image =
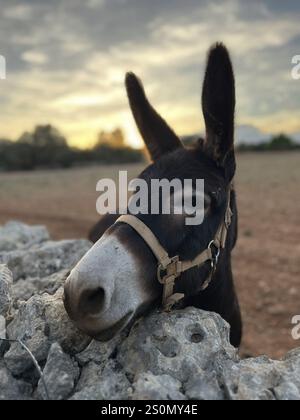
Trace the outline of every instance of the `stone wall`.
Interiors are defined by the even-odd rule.
[[[92,245],[88,241],[80,240],[51,241],[45,226],[32,227],[16,222],[11,222],[0,228],[0,334],[12,340],[21,340],[31,351],[41,366],[50,399],[94,400],[115,399],[223,400],[258,399],[300,399],[300,349],[290,352],[283,360],[275,361],[263,357],[241,361],[236,351],[229,343],[229,327],[218,315],[191,308],[166,314],[156,311],[136,323],[131,330],[125,332],[106,343],[96,342],[77,330],[68,318],[62,302],[63,284],[68,272]],[[47,399],[47,394],[32,359],[19,342],[8,344],[0,341],[0,399]]]

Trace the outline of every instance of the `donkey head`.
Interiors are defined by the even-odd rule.
[[[134,118],[152,159],[152,164],[145,169],[139,177],[150,183],[152,179],[204,179],[205,189],[205,217],[203,223],[197,226],[186,226],[183,218],[176,215],[137,215],[148,226],[171,256],[178,255],[181,260],[191,260],[208,246],[220,226],[225,213],[229,187],[235,172],[235,163],[233,139],[234,131],[235,88],[233,70],[228,52],[222,44],[217,44],[209,52],[202,97],[202,105],[206,128],[206,139],[201,141],[192,149],[186,149],[174,132],[158,114],[150,104],[141,83],[135,75],[131,73],[126,75],[126,86],[130,104]],[[99,224],[94,233],[95,244],[72,271],[65,284],[65,304],[67,312],[80,329],[100,340],[108,340],[134,319],[161,301],[162,287],[157,280],[157,261],[150,249],[143,240],[129,225],[117,222],[107,229],[112,222],[110,215],[108,224],[104,219],[105,230]],[[194,268],[181,275],[177,282],[175,291],[190,297],[197,295],[209,273],[210,262],[200,267]],[[226,256],[232,245],[227,239],[227,249],[223,250],[221,258]]]

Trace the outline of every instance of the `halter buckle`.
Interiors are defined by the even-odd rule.
[[[171,262],[165,267],[162,266],[162,264],[159,264],[157,271],[157,275],[158,281],[162,284],[166,284],[166,283],[174,281],[181,273],[181,263],[179,259],[179,256],[174,256],[176,257],[171,258]]]

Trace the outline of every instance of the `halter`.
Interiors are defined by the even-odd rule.
[[[228,230],[231,224],[233,214],[230,205],[232,186],[230,186],[227,196],[227,204],[224,219],[220,225],[213,240],[209,244],[207,248],[199,254],[192,260],[181,261],[179,256],[170,257],[168,253],[163,247],[152,231],[139,219],[135,216],[131,215],[123,215],[117,219],[115,223],[124,223],[132,227],[145,242],[154,254],[158,262],[157,275],[157,279],[163,286],[162,306],[165,310],[169,310],[179,301],[184,298],[184,294],[180,293],[174,293],[175,280],[183,273],[193,268],[200,267],[207,261],[211,261],[211,268],[208,276],[201,288],[201,291],[206,290],[210,284],[217,267],[221,251],[225,247]]]

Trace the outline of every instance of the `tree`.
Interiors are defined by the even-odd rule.
[[[271,140],[269,144],[269,149],[272,150],[286,150],[293,149],[295,146],[295,144],[292,139],[284,134],[281,134],[277,136],[274,136]]]
[[[18,141],[23,143],[28,143],[39,147],[56,146],[60,147],[67,146],[67,142],[65,138],[56,128],[51,125],[37,125],[32,133],[26,132],[20,137]]]
[[[279,134],[281,135],[274,136],[267,142],[263,141],[259,143],[255,144],[241,143],[237,146],[237,149],[242,152],[252,151],[256,152],[281,151],[286,151],[293,150],[295,151],[300,149],[300,145],[291,138],[284,134]]]
[[[94,162],[107,164],[118,163],[122,163],[139,162],[143,160],[143,154],[140,150],[136,150],[126,146],[125,139],[122,131],[118,129],[110,133],[104,132],[100,133],[96,146],[90,149],[82,150],[69,147],[65,138],[57,129],[50,125],[39,125],[31,132],[26,132],[16,141],[0,140],[0,170],[32,170],[41,167],[51,168],[64,167],[69,167],[75,164],[81,165]]]
[[[125,147],[125,139],[123,131],[118,128],[111,132],[101,131],[98,137],[96,145],[96,149],[99,146],[106,145],[113,148],[120,148]]]
[[[43,166],[70,166],[72,160],[71,151],[64,136],[54,127],[51,125],[37,125],[32,133],[26,132],[18,139],[18,144],[30,146],[32,150],[32,160],[33,158],[32,167]]]

